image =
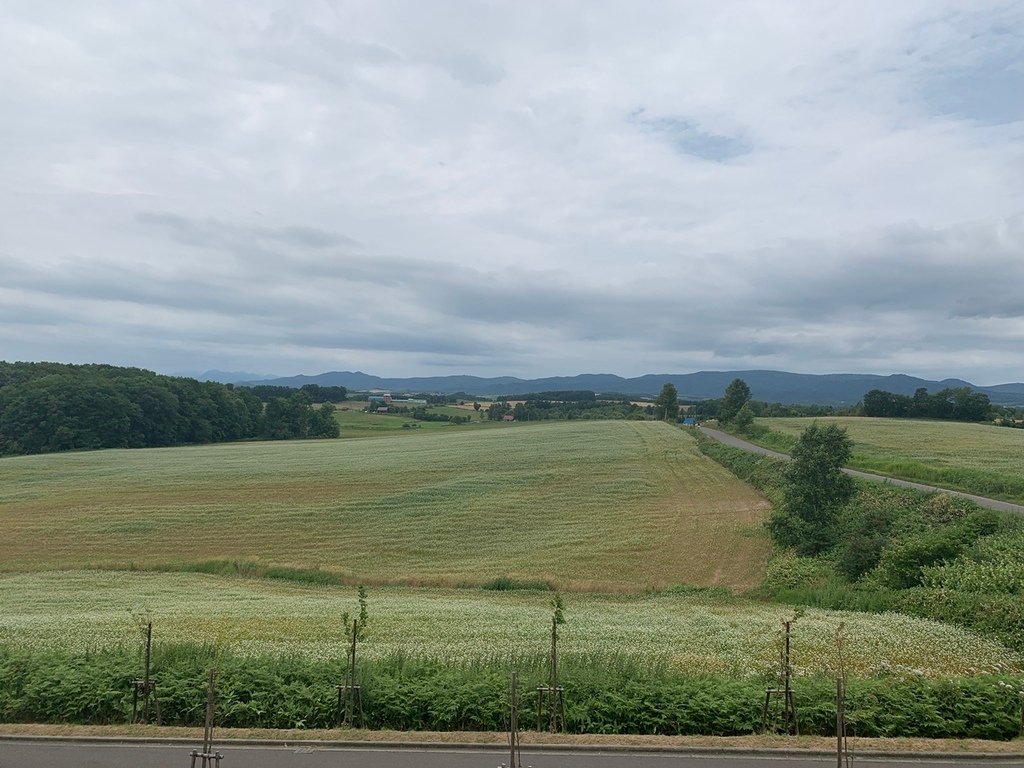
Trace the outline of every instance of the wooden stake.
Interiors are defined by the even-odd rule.
[[[510,759],[508,768],[521,768],[519,756],[518,713],[519,706],[518,695],[518,686],[517,673],[513,671],[511,674],[510,687],[510,711],[509,734]]]
[[[837,768],[843,768],[845,739],[844,685],[841,677],[837,677],[836,682],[836,725],[837,747]]]

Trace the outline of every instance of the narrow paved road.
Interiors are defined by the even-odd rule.
[[[226,743],[218,747],[224,757],[220,768],[496,768],[509,762],[509,753],[490,748],[459,749],[446,746],[407,748],[342,747],[332,746],[243,746]],[[0,768],[187,768],[191,763],[190,748],[179,744],[20,742],[0,741]],[[834,756],[795,757],[782,754],[690,754],[678,752],[628,752],[549,750],[534,747],[522,751],[522,765],[534,768],[756,768],[767,763],[776,768],[821,768],[837,764]],[[1003,765],[1020,765],[1020,758],[991,757],[958,759],[923,756],[906,759],[857,755],[856,762],[873,766],[902,765],[926,768],[990,768]]]
[[[1024,514],[1024,506],[1004,501],[962,492],[865,472],[844,467],[843,471],[849,475],[874,482],[885,483],[931,493],[941,492],[966,498],[980,506],[1002,511]],[[704,434],[724,444],[782,460],[790,460],[790,455],[767,449],[722,431],[701,426],[697,428]]]

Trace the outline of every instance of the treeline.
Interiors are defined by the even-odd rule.
[[[259,396],[247,388],[160,375],[147,370],[98,364],[18,363],[0,362],[0,454],[27,454],[86,449],[155,447],[240,440],[261,437],[268,438],[338,436],[332,404],[315,411],[307,394],[293,392],[289,398],[273,398],[265,407]]]
[[[522,400],[531,402],[536,401],[562,401],[585,402],[593,402],[597,400],[597,396],[595,392],[587,390],[565,390],[563,391],[548,391],[532,393],[505,395],[497,399],[501,401],[515,401]],[[610,398],[606,397],[605,400],[620,400],[625,398]]]
[[[277,398],[288,399],[298,392],[306,395],[313,404],[345,402],[347,395],[347,389],[342,386],[323,386],[315,384],[306,384],[298,389],[292,387],[276,385],[248,385],[237,388],[249,390],[255,394],[265,403]]]
[[[513,406],[506,401],[492,403],[488,411],[488,419],[493,420],[501,420],[510,413],[516,421],[598,419],[646,419],[644,407],[632,404],[627,400],[617,402],[593,399],[581,400],[550,400],[538,399],[517,403]]]
[[[437,412],[424,407],[409,408],[408,406],[397,406],[392,403],[388,408],[388,415],[403,415],[407,414],[417,421],[432,422],[446,422],[456,424],[463,424],[468,423],[471,419],[470,415],[449,414]],[[377,409],[372,405],[366,408],[366,412],[373,412]]]
[[[876,389],[866,393],[863,399],[863,415],[882,417],[932,418],[936,419],[975,422],[991,420],[992,408],[988,395],[972,390],[967,387],[947,388],[930,395],[926,388],[918,388],[912,397]]]

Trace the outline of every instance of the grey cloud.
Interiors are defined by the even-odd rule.
[[[265,246],[270,243],[316,249],[359,246],[358,242],[341,234],[307,226],[268,227],[256,225],[243,225],[227,223],[214,218],[202,220],[175,214],[155,212],[143,212],[136,215],[136,220],[143,225],[162,229],[168,232],[179,241],[187,245],[211,247],[226,247]]]

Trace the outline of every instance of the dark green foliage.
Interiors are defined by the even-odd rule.
[[[239,576],[249,578],[264,578],[318,586],[341,585],[349,583],[346,578],[333,572],[316,569],[267,565],[245,560],[213,560],[205,561],[186,562],[155,565],[146,570],[177,572],[189,572],[228,576]]]
[[[822,556],[778,559],[770,566],[768,578],[759,590],[759,596],[797,605],[878,612],[896,611],[964,626],[993,636],[1014,649],[1024,650],[1024,590],[984,585],[950,587],[921,586],[926,571],[931,574],[931,583],[945,583],[938,577],[947,570],[975,563],[1024,559],[1024,552],[1020,552],[1024,522],[1017,516],[977,507],[968,500],[946,494],[925,494],[888,485],[859,482],[855,496],[837,515],[833,524],[838,546]],[[779,461],[732,448],[700,436],[697,441],[701,451],[765,493],[777,507],[781,505],[786,465]]]
[[[556,400],[532,399],[512,406],[506,401],[493,402],[488,411],[488,419],[493,420],[501,420],[506,415],[511,415],[518,421],[596,419],[627,419],[644,417],[644,409],[640,406],[632,404],[629,400],[597,400],[591,397],[580,400]]]
[[[875,389],[866,393],[863,399],[863,415],[881,417],[933,418],[937,419],[972,422],[990,420],[992,409],[988,395],[974,391],[968,387],[944,389],[934,394],[929,394],[925,388],[919,388],[912,397]]]
[[[145,370],[101,365],[68,365],[49,363],[0,363],[0,454],[19,454],[88,449],[152,447],[240,440],[263,435],[270,437],[337,437],[337,425],[330,404],[314,410],[308,393],[294,394],[281,404],[268,408],[269,421],[264,417],[262,400],[249,388],[163,376]]]
[[[961,553],[968,542],[961,540],[961,532],[955,528],[944,528],[925,532],[905,539],[886,549],[879,560],[879,577],[888,586],[895,589],[903,589],[921,585],[922,568],[951,560]]]
[[[254,394],[264,403],[277,398],[282,398],[286,399],[299,392],[303,393],[308,396],[311,402],[315,404],[344,402],[347,397],[347,389],[342,386],[323,386],[315,384],[306,384],[298,389],[291,387],[279,385],[255,385],[238,387]]]
[[[334,405],[324,402],[319,408],[314,408],[308,395],[300,391],[287,398],[273,398],[267,403],[260,430],[260,437],[266,439],[335,438],[339,436],[339,427],[334,415]]]
[[[660,393],[654,402],[658,418],[667,421],[675,420],[679,412],[679,402],[678,393],[674,385],[668,382],[663,385]]]
[[[552,591],[553,587],[550,582],[536,579],[530,580],[516,579],[506,576],[499,576],[481,585],[481,589],[496,591],[511,591],[515,590],[536,591]]]
[[[743,404],[732,420],[732,426],[738,431],[745,434],[749,434],[754,424],[754,415],[749,403]]]
[[[751,398],[751,392],[748,385],[741,378],[735,378],[727,387],[718,408],[718,419],[724,423],[730,423],[740,410]]]
[[[567,730],[577,733],[615,733],[739,735],[759,731],[766,679],[683,675],[664,668],[641,667],[624,658],[606,663],[570,655],[562,657],[561,683],[566,687]],[[157,682],[165,724],[196,726],[202,723],[206,670],[218,668],[216,727],[259,728],[326,728],[335,724],[337,685],[345,665],[340,651],[337,659],[319,663],[294,656],[240,657],[208,646],[156,645],[152,672]],[[358,664],[357,677],[362,688],[367,727],[403,730],[504,730],[506,717],[508,674],[513,667],[519,670],[524,702],[521,725],[525,730],[535,727],[532,695],[547,673],[544,656],[514,662],[451,666],[397,656]],[[1019,701],[993,677],[938,681],[914,678],[880,677],[848,681],[847,711],[854,735],[1012,739],[1019,731]],[[130,681],[137,672],[138,659],[134,649],[114,649],[80,656],[0,647],[0,720],[7,722],[67,722],[103,724],[125,722],[130,710]],[[795,690],[802,734],[828,735],[834,731],[834,683],[830,680],[797,678]]]
[[[852,454],[852,443],[845,430],[832,423],[823,427],[815,423],[804,430],[791,453],[792,461],[786,466],[782,506],[774,511],[768,526],[774,540],[782,546],[795,548],[801,555],[815,555],[830,549],[837,540],[836,520],[843,505],[853,496],[854,480],[840,471]]]

